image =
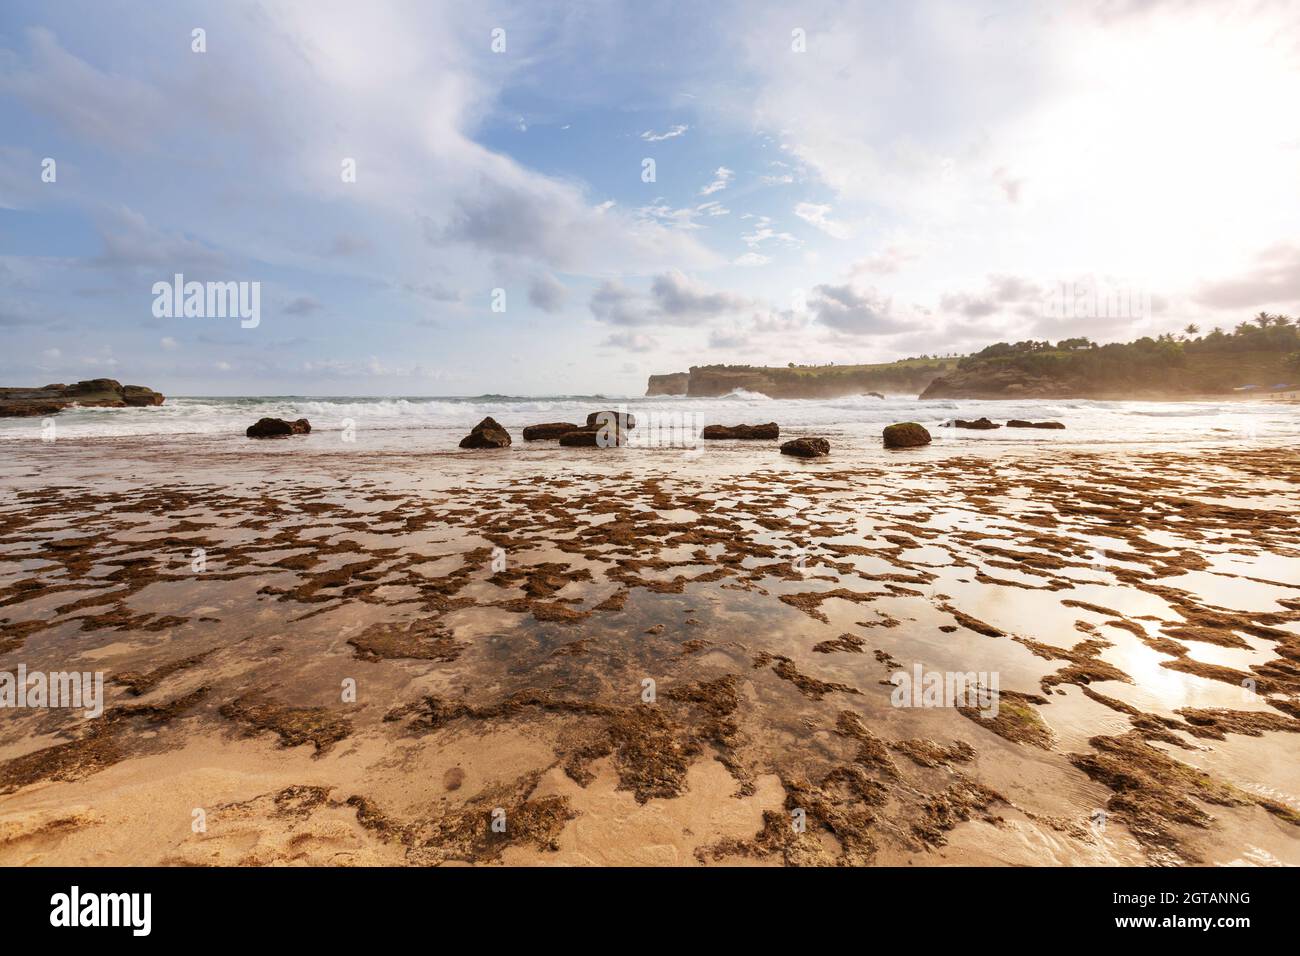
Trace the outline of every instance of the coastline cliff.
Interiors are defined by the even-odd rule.
[[[755,392],[779,399],[832,398],[883,392],[901,392],[915,394],[926,388],[933,379],[955,367],[955,359],[912,359],[901,362],[876,365],[771,367],[731,365],[692,366],[688,372],[650,375],[646,396],[720,397],[738,390]]]

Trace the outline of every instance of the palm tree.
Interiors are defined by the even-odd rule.
[[[1254,321],[1260,329],[1267,329],[1272,322],[1272,317],[1267,313],[1262,311],[1255,317]]]
[[[1190,323],[1185,327],[1184,331],[1189,337],[1199,334],[1200,330],[1199,326],[1194,323]]]

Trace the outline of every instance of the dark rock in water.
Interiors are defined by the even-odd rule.
[[[875,397],[882,400],[886,397],[882,394],[874,391],[870,391],[865,394],[871,397]]]
[[[973,421],[958,419],[943,423],[945,427],[954,427],[968,429],[983,430],[996,429],[1002,427],[1001,425],[993,422],[986,417],[981,418]]]
[[[571,423],[558,422],[556,423],[546,423],[528,426],[523,429],[522,436],[525,441],[556,439],[569,432],[579,430],[581,426]]]
[[[164,395],[142,386],[123,386],[113,379],[92,379],[68,385],[60,383],[47,385],[39,388],[0,388],[0,417],[22,417],[53,414],[73,404],[89,407],[117,407],[161,405],[164,401]]]
[[[636,424],[634,416],[628,412],[621,415],[612,409],[588,414],[585,427],[590,428],[616,421],[620,430],[630,430],[635,428]]]
[[[918,423],[912,422],[890,424],[885,427],[882,434],[885,448],[903,448],[923,446],[931,443],[931,436],[927,429]]]
[[[559,444],[564,446],[581,447],[619,447],[627,444],[629,437],[626,432],[619,429],[615,421],[611,419],[608,424],[577,428],[559,437]]]
[[[479,424],[475,426],[467,436],[461,440],[459,447],[475,449],[482,448],[502,448],[511,445],[511,438],[508,432],[491,417],[485,417]]]
[[[1066,427],[1063,423],[1054,421],[1034,422],[1023,420],[1013,420],[1007,421],[1007,427],[1012,428],[1064,429]]]
[[[743,424],[735,426],[713,425],[706,426],[701,434],[704,439],[741,439],[746,440],[775,439],[779,437],[779,425],[773,422],[764,424],[752,425]]]
[[[288,437],[292,435],[310,433],[311,429],[309,421],[304,418],[291,422],[277,418],[265,417],[246,429],[246,436],[252,438],[273,438]]]
[[[813,458],[828,455],[830,448],[828,439],[817,437],[808,437],[790,440],[780,446],[780,453],[805,458]]]
[[[597,429],[578,428],[561,435],[558,440],[560,445],[564,446],[587,447],[595,447],[597,443]]]

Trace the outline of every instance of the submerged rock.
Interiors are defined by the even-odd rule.
[[[781,444],[780,453],[805,458],[811,458],[829,455],[830,447],[827,439],[818,437],[806,437],[791,440]]]
[[[476,425],[466,437],[461,440],[458,447],[471,449],[486,448],[502,448],[511,445],[511,438],[509,434],[502,426],[489,416]]]
[[[569,432],[579,430],[580,426],[573,423],[561,422],[555,422],[526,426],[522,432],[522,436],[525,441],[552,439],[557,439]]]
[[[931,443],[931,436],[927,429],[918,423],[912,422],[890,424],[884,428],[882,435],[885,448],[902,448],[923,446]]]
[[[741,439],[746,440],[775,439],[779,437],[779,427],[776,422],[754,425],[743,424],[734,426],[714,425],[705,426],[702,433],[703,439]]]
[[[945,427],[954,427],[968,429],[983,430],[996,429],[1002,427],[1001,425],[993,422],[986,417],[975,420],[968,420],[958,419],[945,423]]]
[[[292,422],[277,418],[265,417],[246,429],[246,436],[252,438],[272,438],[287,437],[297,434],[308,434],[312,430],[309,422],[306,418],[301,418]]]
[[[1035,422],[1014,419],[1007,422],[1007,427],[1014,428],[1064,429],[1066,427],[1063,423],[1055,421]]]

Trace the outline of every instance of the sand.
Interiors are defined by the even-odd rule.
[[[719,441],[703,451],[556,449],[534,452],[346,451],[214,441],[147,447],[132,440],[30,444],[0,467],[0,669],[102,671],[107,709],[97,720],[70,709],[0,710],[0,864],[353,865],[599,865],[1300,864],[1300,453],[1283,448],[1142,451],[1046,447],[978,454],[961,447],[807,463]],[[924,672],[994,675],[998,715],[970,706],[895,707],[893,677],[921,665]]]

